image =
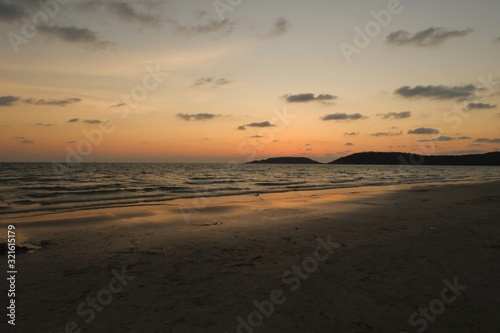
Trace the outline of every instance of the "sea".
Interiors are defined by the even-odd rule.
[[[268,193],[309,190],[318,190],[367,186],[384,186],[402,184],[442,183],[467,182],[473,183],[500,180],[500,167],[458,166],[425,166],[337,165],[217,164],[79,163],[64,164],[52,163],[0,163],[0,220],[48,214],[100,208],[145,205],[159,205],[163,202],[181,198],[188,198],[239,195],[256,195]]]

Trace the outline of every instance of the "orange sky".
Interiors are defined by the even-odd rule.
[[[212,162],[243,161],[274,156],[305,156],[327,162],[346,154],[363,151],[401,151],[428,154],[463,154],[500,150],[498,60],[500,53],[500,26],[495,13],[500,12],[500,3],[483,0],[470,4],[462,3],[451,6],[444,0],[427,3],[403,3],[397,8],[390,8],[387,1],[360,1],[355,4],[339,4],[320,0],[314,6],[299,2],[246,2],[222,13],[210,2],[115,1],[109,2],[92,1],[61,4],[48,10],[36,3],[0,0],[8,9],[0,17],[0,161],[29,161]],[[32,32],[27,22],[36,22],[42,20]]]

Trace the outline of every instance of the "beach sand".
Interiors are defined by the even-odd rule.
[[[465,185],[416,185],[387,188],[381,187],[200,199],[201,208],[193,207],[193,199],[179,200],[155,206],[104,209],[14,220],[17,242],[37,244],[42,247],[31,253],[17,255],[16,310],[16,326],[7,328],[13,332],[312,332],[468,332],[500,332],[500,182]],[[1,285],[4,296],[8,288],[4,280]]]

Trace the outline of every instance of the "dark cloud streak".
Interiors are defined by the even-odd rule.
[[[411,116],[411,112],[407,111],[402,111],[404,112],[391,112],[384,114],[379,114],[380,117],[381,115],[383,119],[391,119],[389,118],[397,119],[401,119],[410,118]]]
[[[430,128],[421,127],[413,130],[409,130],[408,133],[409,134],[416,134],[420,135],[429,134],[439,134],[440,132],[440,131],[436,129]]]
[[[188,114],[180,113],[176,115],[177,117],[186,121],[194,120],[199,121],[204,121],[213,119],[219,117],[223,116],[219,114],[200,113],[196,114]]]
[[[347,121],[363,119],[368,118],[358,113],[353,114],[337,113],[333,113],[335,114],[330,114],[326,115],[321,118],[324,121],[336,120],[339,121]]]
[[[12,96],[0,96],[0,106],[11,106],[16,103],[20,101],[21,99],[20,97]]]
[[[458,99],[463,100],[469,98],[473,96],[477,89],[474,85],[470,84],[469,85],[457,86],[448,86],[440,85],[436,86],[432,85],[424,86],[418,86],[412,87],[408,86],[404,86],[395,90],[394,94],[398,95],[405,98],[427,98],[439,100],[454,99]]]
[[[398,46],[409,45],[414,45],[420,47],[427,47],[438,46],[452,38],[464,37],[474,31],[472,29],[460,30],[448,30],[444,28],[439,28],[431,27],[425,30],[417,32],[413,35],[407,31],[403,30],[399,30],[391,33],[387,36],[386,41],[390,44]]]
[[[495,105],[484,103],[470,103],[467,105],[467,109],[470,110],[487,109],[493,109],[497,107],[497,105]]]

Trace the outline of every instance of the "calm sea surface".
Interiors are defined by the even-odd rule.
[[[480,182],[500,179],[500,167],[420,166],[409,167],[389,166],[325,165],[255,165],[241,164],[230,167],[226,164],[115,164],[109,163],[69,164],[65,167],[50,163],[0,163],[0,219],[105,207],[153,204],[168,200],[201,196],[216,196],[265,193],[290,191],[401,184],[410,184],[431,182],[446,183],[461,181]]]

